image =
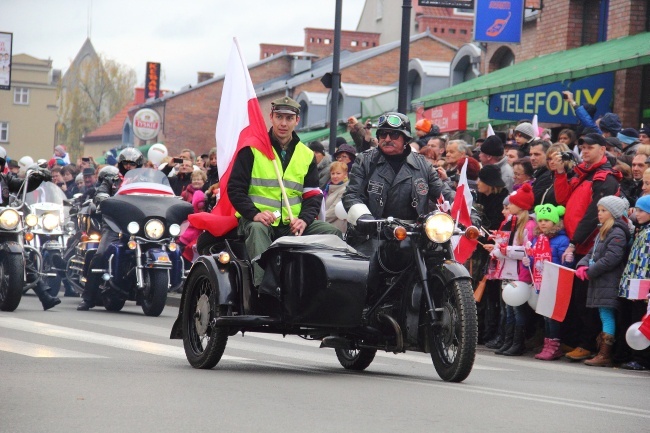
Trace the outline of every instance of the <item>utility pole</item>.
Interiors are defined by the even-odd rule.
[[[334,155],[336,142],[338,111],[339,89],[341,80],[340,69],[340,51],[341,29],[342,0],[336,0],[334,37],[333,58],[333,65],[331,79],[330,121],[329,153]]]
[[[402,13],[402,18],[400,60],[399,75],[398,98],[398,111],[406,115],[408,102],[407,96],[408,90],[408,66],[409,56],[410,32],[411,0],[403,0]]]

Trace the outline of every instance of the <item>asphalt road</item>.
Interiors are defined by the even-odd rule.
[[[365,372],[355,373],[341,368],[332,349],[318,349],[318,344],[293,337],[252,334],[230,337],[223,360],[212,370],[193,370],[186,361],[181,340],[169,340],[169,332],[179,309],[169,305],[159,318],[144,317],[140,308],[130,301],[121,313],[110,313],[98,308],[87,312],[76,312],[77,299],[63,298],[63,304],[45,313],[35,296],[26,296],[14,313],[0,312],[0,432],[94,432],[388,432],[401,431],[474,432],[635,432],[650,431],[650,410],[646,399],[650,373],[588,367],[563,360],[548,362],[534,360],[531,355],[507,358],[480,348],[472,374],[463,384],[451,384],[440,381],[427,354],[380,354]]]

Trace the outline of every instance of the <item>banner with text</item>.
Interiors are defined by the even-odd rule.
[[[467,115],[467,101],[465,100],[442,105],[425,110],[421,109],[416,111],[416,121],[424,118],[428,119],[439,127],[441,132],[459,131],[463,131],[467,129],[466,123]]]
[[[145,99],[156,98],[156,99],[160,97],[160,63],[152,62],[146,62],[145,89]]]
[[[0,90],[10,90],[11,84],[12,41],[13,37],[13,33],[0,32]]]
[[[487,42],[520,43],[523,22],[524,4],[524,0],[494,1],[496,0],[476,0],[476,10],[474,20],[474,41]]]
[[[564,98],[561,92],[565,90],[571,90],[574,95],[574,99],[578,104],[589,103],[595,105],[599,115],[609,112],[613,98],[614,72],[587,77],[573,81],[568,89],[566,83],[560,82],[508,92],[491,95],[489,101],[489,119],[516,120],[530,118],[537,113],[539,122],[577,124],[577,119],[572,109]]]

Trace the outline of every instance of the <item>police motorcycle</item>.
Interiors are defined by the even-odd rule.
[[[41,264],[35,268],[41,268],[41,275],[49,287],[49,295],[56,296],[59,291],[65,267],[57,267],[54,263],[60,263],[60,258],[63,254],[68,237],[73,234],[74,226],[66,222],[68,212],[65,206],[66,198],[65,194],[58,186],[51,182],[43,182],[38,188],[26,194],[25,201],[25,224],[29,230],[25,234],[25,239],[28,245],[40,253],[37,257],[41,260]]]
[[[178,287],[182,284],[185,275],[182,258],[176,240],[180,233],[180,225],[193,211],[192,205],[175,196],[165,175],[158,170],[147,168],[138,168],[127,171],[120,188],[115,195],[102,201],[99,207],[104,222],[115,232],[119,234],[119,239],[109,246],[105,254],[107,269],[84,269],[83,281],[88,278],[89,273],[102,273],[102,282],[100,288],[100,300],[107,311],[118,311],[122,309],[126,300],[138,301],[146,316],[159,316],[163,311],[166,301],[168,289]],[[83,262],[90,264],[95,250],[86,249]]]
[[[35,181],[37,177],[43,178],[43,173],[35,166],[26,171],[25,180],[18,192],[9,196],[8,205],[0,208],[0,311],[14,311],[18,306],[25,291],[35,287],[39,280],[40,276],[42,260],[40,253],[37,249],[25,243],[25,236],[29,233],[24,221],[26,210],[26,198],[29,182]]]
[[[193,265],[185,283],[178,316],[173,326],[170,339],[182,339],[187,360],[193,368],[209,369],[218,364],[224,352],[229,337],[238,333],[255,332],[296,335],[319,343],[321,348],[333,348],[340,364],[350,370],[364,370],[372,363],[377,351],[400,353],[411,351],[429,353],[438,375],[445,381],[460,382],[467,378],[473,366],[477,341],[477,317],[470,276],[466,269],[455,261],[450,239],[455,233],[475,240],[480,232],[475,226],[458,227],[447,213],[436,211],[411,222],[391,218],[363,221],[377,226],[377,238],[386,239],[380,245],[378,259],[381,271],[369,280],[369,259],[333,235],[322,235],[278,238],[257,260],[265,271],[263,283],[258,288],[252,285],[251,261],[247,256],[243,240],[230,234],[218,239]]]

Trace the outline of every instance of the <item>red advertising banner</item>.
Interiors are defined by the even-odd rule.
[[[160,98],[160,63],[147,62],[146,66],[145,83],[145,99],[156,98]]]
[[[421,106],[416,112],[416,121],[426,117],[439,127],[441,132],[459,131],[463,131],[467,129],[467,100],[446,104],[425,110]]]

